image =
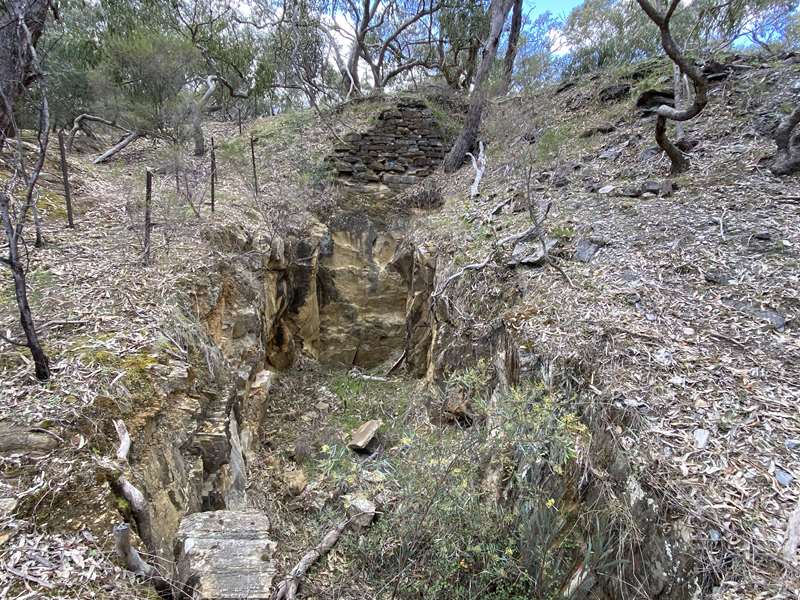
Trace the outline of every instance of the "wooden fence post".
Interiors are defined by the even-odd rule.
[[[149,168],[146,171],[146,193],[145,202],[144,225],[144,264],[149,266],[151,259],[151,230],[152,226],[151,219],[152,182],[152,173]]]
[[[210,185],[211,203],[211,212],[214,213],[215,209],[215,199],[216,177],[216,167],[215,148],[215,144],[214,139],[215,138],[211,137],[211,181]]]
[[[74,228],[73,212],[72,208],[70,184],[69,180],[64,137],[63,130],[59,130],[58,135],[60,155],[60,161],[65,193],[65,198],[67,214],[68,228]]]

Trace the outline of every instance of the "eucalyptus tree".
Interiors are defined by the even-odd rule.
[[[445,80],[449,87],[455,89],[468,90],[472,84],[476,69],[481,45],[488,33],[489,27],[487,4],[484,0],[465,0],[457,3],[450,2],[444,5],[438,14],[435,40],[437,57],[435,65],[435,69]]]
[[[475,81],[464,126],[445,159],[443,164],[445,172],[453,172],[461,166],[467,153],[474,147],[477,139],[484,108],[488,98],[488,82],[490,71],[494,62],[505,22],[515,0],[492,0],[489,9],[489,32],[483,44],[481,59],[476,72]]]
[[[363,86],[359,73],[360,60],[364,61],[372,76],[372,90],[378,94],[396,78],[418,67],[429,67],[434,64],[433,45],[436,14],[441,10],[444,0],[334,0],[331,6],[331,15],[343,15],[348,21],[347,29],[334,24],[336,31],[351,40],[346,67],[351,90],[361,94]]]

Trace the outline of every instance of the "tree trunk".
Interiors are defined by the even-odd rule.
[[[358,72],[360,55],[359,56],[360,44],[358,40],[356,40],[351,51],[347,66],[346,74],[348,75],[347,80],[343,82],[343,89],[346,98],[352,95],[359,96],[361,93],[361,86]]]
[[[6,0],[0,13],[0,149],[4,148],[6,136],[13,133],[14,124],[13,113],[14,107],[24,91],[38,76],[33,63],[35,46],[44,29],[51,0]],[[30,33],[30,45],[25,30],[18,23],[21,16]]]
[[[694,87],[693,103],[685,108],[674,107],[665,105],[659,106],[656,112],[657,116],[655,137],[658,144],[667,154],[672,162],[670,174],[674,175],[686,171],[689,167],[689,161],[678,147],[669,140],[666,134],[667,120],[679,122],[686,122],[700,114],[707,104],[707,94],[708,82],[702,73],[692,62],[688,60],[678,47],[673,38],[670,29],[670,21],[680,4],[680,0],[671,0],[664,14],[660,13],[649,0],[637,0],[638,4],[647,15],[659,28],[662,47],[681,73],[685,74],[692,82]]]
[[[504,23],[514,0],[492,0],[489,10],[490,20],[490,31],[484,45],[483,54],[476,74],[475,85],[470,102],[468,113],[464,127],[444,161],[444,170],[448,173],[454,172],[463,164],[466,154],[471,151],[476,142],[484,108],[488,94],[487,85],[488,76],[496,55],[498,46]]]
[[[40,344],[34,323],[27,295],[27,290],[25,276],[20,259],[18,243],[21,232],[20,226],[15,229],[11,221],[10,198],[5,192],[0,192],[0,216],[8,245],[8,257],[1,260],[10,268],[14,282],[15,294],[20,315],[20,322],[26,337],[28,347],[34,360],[36,376],[39,380],[46,380],[50,378],[49,361]]]
[[[20,319],[21,325],[26,336],[27,344],[35,365],[35,371],[37,379],[44,381],[50,379],[49,361],[40,344],[34,323],[30,306],[28,301],[25,278],[22,268],[17,258],[12,268],[12,274],[14,282],[16,298],[20,314]]]
[[[508,45],[504,61],[504,71],[501,91],[501,95],[505,95],[509,93],[512,81],[514,64],[518,48],[519,37],[522,23],[522,0],[515,0],[513,8],[511,27],[509,34]]]
[[[194,153],[195,156],[203,156],[205,153],[205,148],[203,132],[200,124],[199,113],[195,117],[193,124]]]

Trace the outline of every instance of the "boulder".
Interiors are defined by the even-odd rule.
[[[267,599],[271,597],[271,587],[276,565],[272,559],[276,544],[268,538],[269,521],[265,514],[255,511],[223,511],[193,513],[182,519],[175,540],[176,557],[174,582],[180,587],[187,598],[209,600]]]
[[[590,262],[598,250],[602,247],[606,245],[606,241],[593,238],[582,238],[577,242],[574,256],[576,260],[586,263]]]
[[[360,528],[367,528],[372,522],[376,513],[376,504],[364,496],[359,494],[343,496],[347,510],[347,514],[352,520],[352,524]]]
[[[548,252],[557,245],[559,240],[554,238],[545,238],[544,247],[539,239],[518,242],[512,251],[511,259],[508,264],[511,266],[521,265],[534,266],[539,266],[543,265],[546,257],[546,251]]]

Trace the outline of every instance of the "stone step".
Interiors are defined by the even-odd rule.
[[[195,513],[187,516],[182,519],[175,541],[176,564],[175,582],[182,587],[187,597],[196,600],[214,600],[267,599],[271,597],[272,580],[275,574],[275,565],[272,557],[277,544],[269,539],[269,521],[266,515],[257,511],[233,511],[224,510]]]

